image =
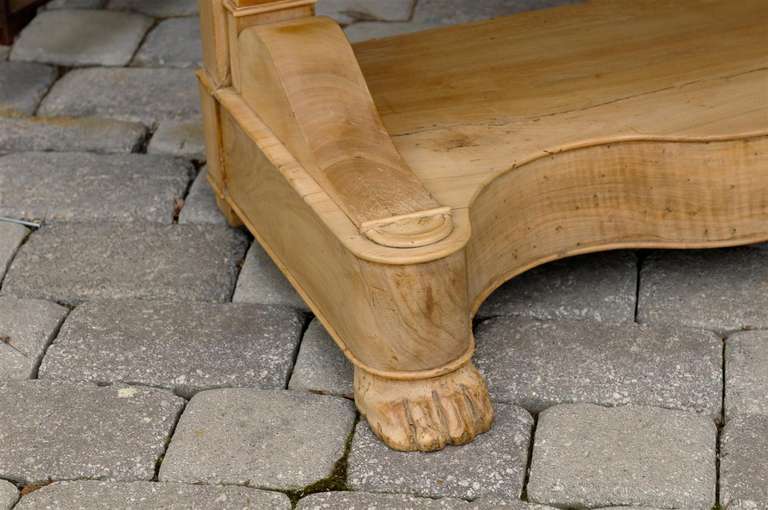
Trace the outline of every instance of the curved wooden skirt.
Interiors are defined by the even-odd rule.
[[[498,176],[481,190],[469,209],[472,236],[467,248],[470,271],[470,291],[474,312],[491,292],[508,279],[543,263],[576,254],[625,248],[708,248],[756,243],[768,239],[768,136],[755,136],[732,139],[699,141],[651,140],[625,141],[591,146],[542,157]]]

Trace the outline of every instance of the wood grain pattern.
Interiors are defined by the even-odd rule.
[[[491,426],[493,413],[484,381],[470,361],[474,347],[470,319],[488,293],[504,281],[545,262],[581,253],[621,248],[680,248],[728,246],[768,241],[768,10],[762,0],[640,0],[632,2],[605,0],[359,44],[352,50],[337,27],[327,20],[306,18],[264,23],[246,15],[229,32],[231,86],[200,76],[212,185],[234,219],[241,219],[293,284],[355,366],[355,401],[377,435],[393,448],[405,450],[432,450],[468,441]],[[287,3],[252,1],[246,9]]]
[[[354,223],[375,242],[388,246],[404,247],[431,244],[445,238],[453,230],[450,211],[437,202],[403,161],[382,124],[346,38],[336,23],[326,18],[310,18],[248,28],[239,35],[241,94],[246,103],[254,110]]]
[[[454,208],[469,207],[481,188],[503,172],[541,156],[573,148],[635,138],[674,137],[682,139],[746,135],[768,126],[768,13],[764,0],[720,1],[698,0],[639,0],[629,1],[598,1],[521,14],[480,23],[446,28],[356,44],[355,52],[383,122],[405,160],[439,202]]]
[[[308,196],[303,196],[292,183],[305,178],[304,169],[290,155],[243,102],[238,102],[236,95],[230,93],[221,120],[226,189],[223,194],[236,210],[238,214],[326,325],[328,330],[356,365],[383,376],[394,378],[409,378],[419,371],[425,375],[434,375],[456,360],[466,361],[473,350],[469,317],[466,275],[463,252],[417,265],[395,265],[372,262],[356,257],[322,221]]]
[[[752,138],[699,142],[651,141],[628,141],[588,147],[543,157],[502,175],[481,191],[470,210],[473,234],[467,249],[472,310],[476,311],[488,294],[505,281],[531,268],[552,260],[582,253],[624,248],[692,248],[730,246],[760,242],[768,237],[768,136],[759,136]]]

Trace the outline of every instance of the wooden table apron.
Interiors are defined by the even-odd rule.
[[[623,248],[698,248],[743,245],[768,240],[768,51],[768,13],[760,1],[596,1],[351,45],[334,21],[313,15],[313,0],[200,0],[204,69],[198,72],[205,128],[209,178],[221,209],[232,225],[244,223],[295,287],[355,367],[355,400],[374,432],[394,449],[426,451],[468,442],[492,426],[493,412],[485,382],[473,365],[472,316],[488,294],[508,279],[542,263],[577,254]]]

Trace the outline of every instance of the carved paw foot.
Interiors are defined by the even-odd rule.
[[[355,399],[358,407],[367,420],[374,433],[391,448],[403,451],[432,451],[441,449],[448,444],[457,445],[468,443],[476,436],[490,429],[493,419],[493,411],[485,381],[472,363],[468,362],[457,370],[438,377],[414,380],[393,380],[374,375],[360,368],[355,368]]]

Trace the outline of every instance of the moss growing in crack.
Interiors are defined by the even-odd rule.
[[[292,508],[295,508],[299,500],[309,495],[316,493],[336,491],[345,491],[349,490],[347,483],[348,460],[355,429],[360,417],[356,417],[351,431],[346,441],[342,457],[335,463],[331,474],[327,477],[298,490],[285,492],[291,500]]]

